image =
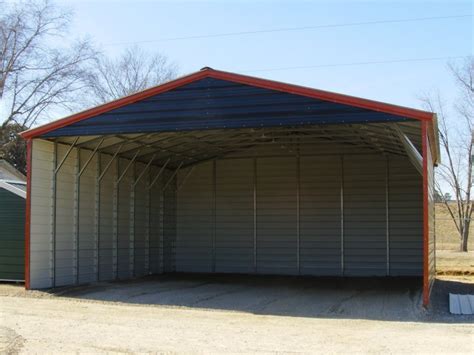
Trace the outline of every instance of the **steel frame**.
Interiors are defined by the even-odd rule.
[[[116,153],[115,147],[122,146],[119,157],[131,160],[139,150],[136,160],[146,163],[149,156],[156,155],[156,161],[158,165],[163,164],[164,160],[171,158],[170,167],[175,168],[180,162],[184,162],[183,167],[191,166],[201,162],[222,157],[235,152],[244,151],[255,146],[273,144],[292,145],[310,145],[319,142],[323,143],[329,140],[340,143],[366,147],[374,150],[378,153],[388,153],[402,155],[407,155],[404,141],[400,141],[397,130],[407,131],[407,134],[414,135],[416,131],[416,123],[405,122],[397,124],[381,123],[342,125],[318,125],[294,127],[256,128],[225,130],[151,133],[138,135],[114,135],[101,137],[105,139],[119,139],[119,141],[98,150],[102,153],[111,155]],[[81,148],[92,150],[91,143],[100,140],[100,136],[81,144]],[[416,150],[422,148],[413,146]]]

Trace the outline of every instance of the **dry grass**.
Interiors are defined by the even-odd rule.
[[[460,241],[459,236],[454,223],[448,211],[446,206],[442,203],[437,203],[435,207],[436,215],[435,225],[436,237],[437,250],[447,250],[458,251],[460,247]],[[470,227],[471,234],[468,246],[468,250],[474,250],[474,222]]]
[[[471,233],[468,245],[469,253],[459,252],[460,244],[459,237],[454,223],[450,216],[446,206],[442,203],[438,203],[435,208],[436,212],[435,228],[436,232],[436,265],[437,273],[443,275],[474,275],[474,224],[471,224]]]

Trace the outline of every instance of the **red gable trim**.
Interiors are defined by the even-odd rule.
[[[385,103],[351,96],[320,90],[264,79],[206,68],[200,71],[134,94],[78,113],[56,121],[22,132],[21,136],[26,139],[34,138],[46,133],[118,108],[150,97],[179,87],[207,77],[215,78],[258,87],[309,97],[362,108],[391,114],[423,121],[431,121],[434,113],[409,108]]]

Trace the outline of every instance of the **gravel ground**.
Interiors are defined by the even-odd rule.
[[[126,282],[104,283],[78,288],[57,289],[53,292],[25,291],[18,285],[0,285],[0,353],[66,353],[89,352],[126,353],[147,352],[170,353],[449,353],[472,353],[474,346],[474,317],[450,315],[447,311],[447,291],[474,293],[474,281],[472,277],[444,277],[439,279],[433,292],[433,306],[427,311],[420,308],[420,293],[418,283],[405,280],[336,280],[285,278],[280,277],[270,278],[190,275],[152,277]]]

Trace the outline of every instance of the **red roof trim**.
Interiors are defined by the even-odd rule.
[[[206,68],[200,71],[134,94],[78,113],[56,121],[22,132],[21,136],[26,139],[33,138],[57,129],[112,110],[179,87],[204,78],[209,77],[250,85],[258,87],[290,93],[352,106],[378,111],[423,121],[431,121],[434,113],[409,108],[385,103],[351,96],[295,85],[264,79],[248,76]]]

